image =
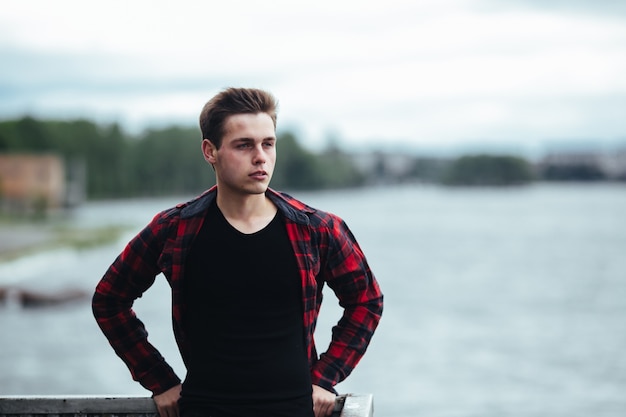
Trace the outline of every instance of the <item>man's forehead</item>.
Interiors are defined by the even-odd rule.
[[[252,133],[256,136],[259,135],[265,137],[274,136],[275,130],[273,121],[267,113],[245,113],[243,114],[237,114],[229,116],[226,120],[224,126],[224,130],[226,134],[231,134],[247,132]]]

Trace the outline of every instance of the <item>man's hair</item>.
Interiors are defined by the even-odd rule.
[[[250,114],[267,113],[271,118],[276,130],[277,110],[277,101],[271,93],[259,89],[249,88],[227,88],[216,95],[205,104],[201,112],[199,120],[202,138],[210,140],[218,150],[221,145],[224,134],[224,126],[227,118],[232,115],[239,114]]]

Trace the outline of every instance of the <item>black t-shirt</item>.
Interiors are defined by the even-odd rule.
[[[190,341],[191,355],[181,397],[181,412],[188,410],[200,410],[214,416],[312,416],[310,373],[306,351],[303,322],[302,285],[293,250],[286,231],[283,217],[278,213],[268,226],[255,233],[243,234],[229,224],[214,202],[203,225],[190,250],[185,263],[184,292],[185,305],[183,325]]]

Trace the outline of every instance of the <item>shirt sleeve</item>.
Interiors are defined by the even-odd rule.
[[[132,307],[135,300],[140,297],[154,282],[156,276],[161,272],[158,263],[163,243],[162,235],[164,228],[158,214],[149,224],[128,243],[122,252],[108,269],[98,284],[92,300],[92,310],[97,323],[118,356],[122,359],[129,369],[133,378],[154,394],[159,394],[178,384],[180,380],[155,347],[148,342],[148,334],[144,325],[134,312]]]
[[[312,369],[312,379],[313,383],[329,390],[348,376],[360,361],[368,346],[381,317],[383,308],[383,295],[360,247],[347,225],[339,218],[332,223],[326,244],[322,244],[326,259],[324,268],[321,272],[322,278],[334,292],[339,300],[339,304],[344,310],[342,317],[332,331],[332,339],[326,352],[322,353]]]

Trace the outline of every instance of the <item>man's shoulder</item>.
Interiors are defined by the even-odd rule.
[[[205,210],[215,198],[215,187],[212,188],[193,198],[187,201],[179,203],[174,206],[161,211],[156,217],[159,222],[166,222],[178,221],[181,219],[186,219],[194,217],[204,212]]]
[[[320,227],[336,221],[342,221],[337,215],[314,207],[297,198],[296,198],[285,192],[269,189],[268,194],[273,201],[286,216],[292,220],[299,222],[305,221],[309,225],[317,227]]]
[[[305,212],[314,212],[318,211],[317,209],[312,207],[300,200],[283,191],[279,191],[271,189],[267,189],[267,195],[272,199],[275,204],[282,201],[284,203],[288,205],[293,209]]]

